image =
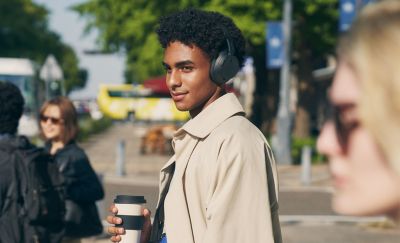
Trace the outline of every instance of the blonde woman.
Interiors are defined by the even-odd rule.
[[[340,213],[354,215],[374,215],[387,214],[398,222],[400,210],[400,70],[400,1],[381,1],[381,2],[367,6],[360,14],[349,31],[342,39],[338,48],[339,63],[330,92],[330,99],[333,105],[333,120],[325,124],[318,141],[318,150],[329,157],[331,171],[335,182],[336,192],[333,201],[333,208]]]
[[[77,116],[76,111],[71,101],[64,97],[58,97],[44,103],[40,112],[40,126],[42,134],[46,141],[46,149],[54,158],[65,179],[66,193],[67,200],[66,203],[66,229],[64,243],[79,243],[81,238],[102,233],[102,225],[100,221],[96,206],[95,201],[104,198],[104,193],[103,188],[90,164],[87,156],[83,150],[79,147],[75,141],[78,130]]]

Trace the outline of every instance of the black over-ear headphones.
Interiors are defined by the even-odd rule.
[[[229,80],[236,75],[240,68],[238,59],[235,55],[235,51],[234,46],[232,42],[229,38],[226,38],[227,44],[227,49],[220,52],[218,56],[211,61],[210,73],[210,77],[212,81],[218,85],[221,85],[225,83]]]

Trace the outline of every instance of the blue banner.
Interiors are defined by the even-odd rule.
[[[357,13],[358,12],[366,5],[374,2],[377,0],[340,0],[340,13],[339,26],[339,30],[342,32],[348,30],[351,24]]]
[[[356,0],[340,0],[340,12],[339,27],[339,31],[343,32],[344,31],[348,30],[349,26],[350,27],[353,20],[356,15],[357,9],[357,4]]]
[[[280,68],[281,68],[282,65],[284,60],[284,38],[283,34],[282,23],[280,22],[267,22],[266,31],[266,42],[267,46],[266,50],[267,58],[266,62],[267,64],[267,68],[273,69]]]

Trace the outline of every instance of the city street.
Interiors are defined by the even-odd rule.
[[[300,180],[301,166],[278,165],[280,188],[279,196],[280,208],[280,216],[282,227],[283,240],[287,243],[335,243],[339,242],[370,243],[382,242],[389,243],[399,242],[400,236],[400,231],[392,227],[384,217],[349,217],[337,215],[333,212],[330,206],[330,201],[333,191],[327,166],[323,165],[313,166],[311,185],[303,186]],[[143,155],[139,154],[140,138],[149,126],[144,124],[116,123],[107,131],[93,137],[82,145],[88,154],[94,168],[102,177],[106,193],[105,199],[98,204],[103,219],[108,214],[107,210],[113,199],[118,194],[144,195],[147,201],[146,205],[154,214],[158,195],[158,172],[170,155],[161,155],[149,154]],[[120,141],[125,141],[125,170],[117,169],[116,163],[117,157],[117,146]],[[108,235],[85,240],[84,243],[95,242],[108,242]],[[121,170],[125,176],[120,176]]]

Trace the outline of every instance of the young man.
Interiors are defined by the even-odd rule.
[[[17,87],[10,83],[0,82],[0,233],[0,242],[31,243],[31,242],[50,243],[60,243],[64,233],[64,226],[62,220],[64,209],[59,207],[58,215],[52,214],[58,206],[64,206],[63,202],[55,201],[62,198],[51,197],[51,206],[46,205],[52,208],[48,212],[43,218],[38,218],[37,222],[33,219],[34,215],[39,215],[43,208],[36,210],[32,206],[38,205],[36,197],[42,199],[42,193],[35,194],[35,199],[24,194],[29,191],[32,193],[31,182],[46,179],[52,182],[56,174],[51,174],[56,168],[55,164],[49,171],[48,162],[49,156],[43,150],[31,145],[26,137],[16,135],[20,118],[23,112],[24,100],[20,91]],[[35,165],[41,165],[35,171],[36,180],[33,177],[29,172],[35,159]],[[49,221],[39,221],[47,216],[53,218]],[[47,195],[59,195],[54,192]],[[42,205],[49,201],[40,201]],[[41,187],[45,183],[40,183]]]
[[[177,108],[182,111],[189,111],[191,119],[174,134],[173,143],[175,154],[161,170],[160,195],[151,235],[151,242],[188,243],[281,242],[280,228],[277,211],[277,177],[274,159],[263,134],[245,118],[243,109],[234,94],[225,94],[224,83],[234,76],[242,65],[244,50],[244,38],[231,19],[218,13],[189,9],[161,19],[158,33],[160,42],[165,51],[163,64],[167,72],[166,82]],[[114,235],[110,240],[118,241],[123,229],[110,226],[109,232]],[[121,223],[120,219],[109,215],[108,222],[113,223]],[[146,242],[148,228],[145,228],[142,242]],[[112,211],[116,214],[116,208],[112,206]]]

